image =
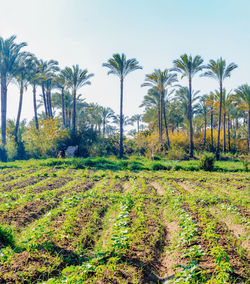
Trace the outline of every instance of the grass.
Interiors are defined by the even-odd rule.
[[[118,171],[123,170],[142,171],[146,170],[150,171],[167,170],[167,171],[172,170],[176,171],[180,170],[189,171],[198,171],[202,168],[199,160],[182,161],[172,161],[162,158],[155,161],[142,157],[130,157],[129,159],[121,160],[114,157],[105,158],[103,157],[94,157],[90,158],[53,159],[46,159],[36,160],[32,159],[27,161],[18,161],[6,163],[0,163],[0,169],[13,168],[25,168],[42,167],[65,168],[80,169],[91,168],[97,170],[107,170]],[[233,160],[231,161],[216,161],[214,167],[213,171],[226,172],[242,172],[247,170],[243,162],[239,160]]]

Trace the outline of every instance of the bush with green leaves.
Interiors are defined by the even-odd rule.
[[[171,170],[171,166],[169,165],[167,166],[162,163],[158,162],[154,162],[156,163],[153,163],[152,168],[152,170],[156,171],[161,170]]]
[[[212,153],[205,153],[201,159],[200,162],[200,168],[206,171],[212,171],[214,168],[215,159],[215,155]]]

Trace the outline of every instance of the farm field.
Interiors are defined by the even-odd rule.
[[[183,283],[247,283],[249,279],[249,190],[250,186],[249,173],[243,172],[167,171],[142,171],[136,172],[128,170],[116,171],[106,170],[57,168],[45,167],[7,168],[0,170],[0,283]]]

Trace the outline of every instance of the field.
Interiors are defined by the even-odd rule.
[[[33,162],[16,165],[12,164],[0,170],[0,283],[184,283],[245,283],[249,281],[249,190],[250,186],[249,173],[243,171],[231,172],[220,172],[160,170],[156,171],[149,170],[133,169],[114,170],[108,169],[102,170],[82,165],[79,161],[75,163],[75,169],[52,162],[40,163]]]

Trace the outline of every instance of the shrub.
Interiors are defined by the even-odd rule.
[[[173,170],[176,171],[177,171],[182,169],[182,166],[178,164],[176,164],[175,166],[174,164]]]
[[[212,171],[214,168],[215,159],[215,155],[212,153],[206,153],[208,154],[204,154],[200,161],[200,168],[206,171]]]
[[[168,154],[168,159],[171,160],[182,160],[186,158],[186,154],[183,148],[177,147],[171,147],[173,148],[169,149]]]
[[[13,233],[12,229],[7,226],[0,224],[0,247],[3,246],[12,246],[12,248],[15,244]]]
[[[161,159],[161,157],[156,155],[153,157],[153,160],[158,161],[162,160]]]
[[[58,146],[59,141],[67,136],[66,130],[61,129],[59,121],[56,119],[48,119],[44,120],[39,120],[39,130],[32,124],[27,128],[25,133],[23,137],[25,144],[25,149],[30,156],[36,158],[52,156],[57,156]]]
[[[122,161],[118,161],[118,166],[122,168],[127,168],[129,164],[129,162],[127,161],[120,160]]]
[[[144,170],[145,168],[142,163],[135,161],[134,161],[130,163],[128,167],[130,170],[135,171],[140,170]]]
[[[250,161],[244,160],[243,161],[243,167],[246,172],[248,172],[249,168],[248,170],[249,162]]]
[[[78,158],[74,158],[72,161],[72,167],[75,169],[84,169],[86,167],[84,161],[82,159]]]
[[[14,137],[10,137],[7,141],[6,146],[7,156],[9,161],[15,160],[17,156],[18,152],[18,149],[17,144],[14,139]]]
[[[169,165],[167,166],[163,164],[158,162],[159,163],[153,163],[152,168],[152,170],[156,171],[161,170],[170,170],[171,168],[171,166]]]

